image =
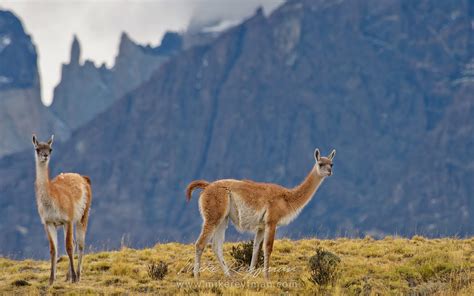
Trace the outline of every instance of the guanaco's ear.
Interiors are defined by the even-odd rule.
[[[38,141],[36,136],[34,133],[32,136],[32,142],[35,147],[38,145]]]
[[[50,147],[52,144],[54,139],[54,135],[51,135],[51,137],[48,141],[47,143]]]
[[[314,152],[314,156],[316,161],[319,161],[320,157],[320,152],[318,148],[316,148]]]
[[[328,159],[333,160],[333,158],[334,158],[336,154],[336,151],[337,150],[333,149],[328,157]]]

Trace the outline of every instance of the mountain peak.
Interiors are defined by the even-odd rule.
[[[181,35],[179,34],[180,33],[167,31],[163,37],[161,43],[159,47],[160,47],[163,53],[167,53],[180,50],[182,47],[183,43],[183,39]]]
[[[70,60],[70,64],[78,65],[79,64],[81,52],[80,43],[78,39],[77,35],[74,35],[72,44],[71,49]]]
[[[5,32],[10,32],[14,34],[25,34],[22,24],[20,20],[15,14],[10,11],[6,10],[1,10],[0,8],[0,34],[7,33]]]
[[[23,88],[28,88],[38,83],[37,62],[37,56],[35,47],[29,35],[25,33],[23,26],[19,18],[13,13],[9,11],[0,10],[0,89]]]
[[[136,46],[136,45],[131,39],[126,32],[122,32],[120,39],[119,50],[120,52],[131,45]]]
[[[138,48],[137,44],[133,42],[126,32],[122,32],[120,39],[119,48],[118,54],[116,58],[115,64],[118,64],[117,63],[119,59],[128,58],[134,55]]]

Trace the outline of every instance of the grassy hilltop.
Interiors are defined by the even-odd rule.
[[[271,263],[271,281],[265,282],[261,274],[254,277],[244,272],[236,272],[232,278],[225,278],[210,248],[206,248],[203,258],[203,266],[207,269],[201,273],[201,279],[198,283],[192,279],[192,267],[194,255],[194,246],[175,243],[157,244],[154,248],[139,250],[125,248],[119,251],[95,253],[86,255],[82,279],[79,284],[64,283],[67,261],[63,256],[58,265],[58,279],[52,287],[48,287],[49,261],[22,260],[16,261],[0,257],[0,294],[8,294],[14,292],[25,294],[98,294],[141,294],[145,293],[182,294],[192,293],[206,295],[246,294],[250,295],[262,293],[273,294],[307,294],[325,291],[329,294],[396,295],[404,294],[423,295],[474,295],[474,239],[427,239],[417,236],[410,239],[388,237],[382,240],[364,239],[350,239],[322,240],[312,239],[293,241],[284,239],[276,241]],[[319,287],[310,281],[309,258],[314,255],[317,248],[322,248],[331,252],[341,258],[334,286]],[[150,264],[162,261],[168,264],[168,272],[163,280],[152,279],[148,271]],[[228,264],[234,262],[229,250],[239,243],[227,243],[224,250]]]

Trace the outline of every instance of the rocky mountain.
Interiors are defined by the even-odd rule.
[[[466,0],[438,2],[433,0],[337,1],[294,0],[286,3],[266,18],[260,10],[245,22],[221,34],[216,40],[179,53],[153,73],[148,81],[126,95],[75,133],[67,143],[56,145],[52,162],[52,173],[75,171],[91,176],[94,195],[88,242],[95,248],[117,247],[123,241],[135,247],[171,240],[190,242],[198,236],[201,223],[195,195],[190,205],[185,203],[184,190],[188,182],[195,179],[245,178],[294,186],[304,178],[314,164],[312,153],[316,146],[327,152],[333,147],[337,149],[333,176],[326,180],[315,197],[292,224],[279,230],[279,235],[293,237],[314,236],[407,235],[420,234],[430,236],[474,234],[473,174],[474,160],[472,132],[474,124],[473,82],[472,78],[474,5]],[[16,256],[46,256],[48,247],[36,213],[33,193],[34,165],[32,151],[0,159],[0,232],[5,238],[0,253]]]
[[[45,136],[52,131],[63,138],[67,138],[69,133],[68,128],[45,107],[41,104],[40,86],[37,62],[37,53],[30,36],[26,34],[20,21],[12,12],[0,10],[0,139],[0,156],[23,150],[30,145],[30,137],[32,132]]]
[[[81,53],[79,40],[75,37],[72,44],[70,62],[62,66],[62,72],[61,81],[54,91],[54,99],[51,108],[57,116],[61,118],[73,130],[83,125],[108,108],[117,100],[129,91],[135,88],[148,79],[155,70],[172,55],[181,50],[183,41],[181,36],[176,33],[169,32],[164,35],[161,45],[157,47],[137,45],[124,33],[122,34],[119,47],[119,53],[111,70],[104,65],[96,67],[92,61],[87,60],[83,63],[79,62]]]

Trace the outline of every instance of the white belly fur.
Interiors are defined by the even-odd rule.
[[[235,193],[231,193],[230,204],[230,212],[229,210],[230,217],[233,223],[239,232],[249,231],[254,233],[258,227],[264,225],[264,221],[265,209],[258,211],[246,205],[245,203],[239,195]]]

